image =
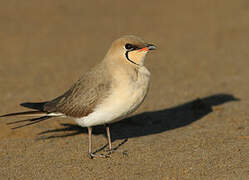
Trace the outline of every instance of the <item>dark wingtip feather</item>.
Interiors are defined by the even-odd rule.
[[[5,114],[0,116],[0,118],[3,117],[15,116],[20,115],[33,115],[43,113],[40,111],[26,111],[24,112],[20,112]]]
[[[15,121],[7,123],[6,124],[8,125],[15,124],[28,121],[32,122],[42,119],[40,118],[49,117],[47,116],[41,116],[43,117],[34,118],[22,120]]]
[[[38,110],[43,111],[44,105],[48,102],[39,102],[35,103],[29,102],[24,102],[26,103],[21,103],[20,105],[27,108],[34,109]]]
[[[32,121],[31,122],[23,125],[17,126],[10,129],[16,129],[20,128],[34,124],[38,123],[45,120],[52,118],[51,116],[42,116],[42,117],[30,119],[26,120],[16,121],[12,123],[12,124],[20,122],[28,121]]]

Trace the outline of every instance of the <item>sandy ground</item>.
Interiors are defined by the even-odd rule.
[[[71,1],[63,0],[25,1],[12,0],[0,2],[0,114],[26,110],[18,105],[22,102],[50,100],[64,92],[81,75],[99,61],[104,55],[113,40],[124,34],[136,34],[157,45],[159,49],[148,56],[146,65],[151,72],[151,87],[149,95],[141,107],[129,118],[112,126],[113,145],[121,151],[127,151],[127,155],[117,152],[107,159],[88,159],[87,154],[88,138],[86,130],[77,126],[70,119],[57,119],[45,121],[36,125],[14,130],[5,122],[12,122],[16,118],[0,120],[0,179],[192,179],[249,179],[249,54],[249,0],[243,0],[194,0],[128,1]],[[95,151],[106,144],[104,129],[97,126],[93,140]]]

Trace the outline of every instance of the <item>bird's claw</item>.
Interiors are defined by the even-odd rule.
[[[100,154],[88,153],[88,157],[91,159],[96,158],[109,158],[110,156],[110,154]]]

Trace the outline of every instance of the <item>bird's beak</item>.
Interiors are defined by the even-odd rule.
[[[145,46],[149,49],[147,50],[156,50],[156,46],[152,44],[147,44],[147,46]]]
[[[147,52],[151,50],[156,50],[156,46],[152,44],[147,44],[146,47],[139,49],[138,51],[142,52],[143,51]]]

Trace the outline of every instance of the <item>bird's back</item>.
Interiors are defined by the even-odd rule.
[[[82,117],[87,115],[92,112],[95,106],[103,99],[108,95],[110,88],[111,84],[111,80],[110,75],[104,63],[100,63],[89,71],[83,76],[67,91],[62,95],[49,102],[44,105],[44,111],[52,113],[61,113],[67,116],[72,117]]]

